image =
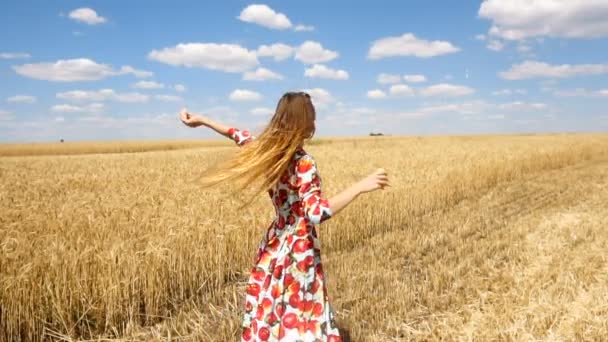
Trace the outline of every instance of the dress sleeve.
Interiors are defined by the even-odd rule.
[[[306,155],[299,159],[296,168],[298,190],[298,194],[302,203],[303,213],[309,220],[315,224],[318,224],[328,219],[332,215],[328,200],[323,198],[321,187],[321,179],[317,169],[316,164],[313,158],[307,155]]]
[[[243,146],[249,142],[254,138],[248,130],[243,130],[241,131],[236,128],[229,128],[228,133],[229,137],[239,146]]]

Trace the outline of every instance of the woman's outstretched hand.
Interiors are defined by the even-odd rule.
[[[383,189],[387,186],[390,186],[388,178],[387,173],[384,169],[380,168],[374,172],[369,175],[363,179],[357,184],[359,189],[360,193],[364,193],[374,191],[379,189]]]
[[[201,115],[190,114],[186,109],[182,109],[179,116],[180,116],[181,121],[186,125],[190,127],[196,127],[200,126],[204,124],[204,117],[200,116]]]

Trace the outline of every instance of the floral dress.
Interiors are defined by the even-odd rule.
[[[259,245],[255,265],[251,270],[246,290],[245,309],[242,325],[241,341],[326,341],[333,342],[342,341],[336,323],[333,310],[328,300],[325,277],[321,263],[320,246],[315,226],[331,217],[331,211],[327,200],[322,198],[321,181],[314,159],[300,147],[294,155],[288,169],[269,193],[276,211],[276,216]],[[241,147],[253,138],[248,131],[231,128],[228,135]]]

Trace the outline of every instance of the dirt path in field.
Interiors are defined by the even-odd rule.
[[[371,237],[366,244],[350,251],[338,251],[324,256],[330,297],[345,335],[354,341],[456,340],[465,341],[514,340],[599,340],[608,335],[608,233],[608,160],[593,160],[560,169],[540,173],[495,187],[475,198],[470,198],[449,209],[419,218],[414,226]],[[184,308],[175,318],[134,337],[147,340],[166,340],[171,339],[212,341],[237,340],[241,316],[242,283],[228,285],[217,298],[222,298],[222,302],[211,302],[207,308]]]

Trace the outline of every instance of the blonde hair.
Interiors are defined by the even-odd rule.
[[[244,189],[260,179],[261,183],[256,189],[252,197],[263,191],[271,189],[279,180],[289,166],[293,156],[299,147],[314,135],[316,114],[310,96],[303,92],[289,92],[284,94],[278,102],[275,113],[266,127],[255,139],[246,143],[237,153],[234,157],[221,164],[218,168],[204,175],[201,180],[204,186],[212,186],[227,181],[234,181],[240,190]]]

